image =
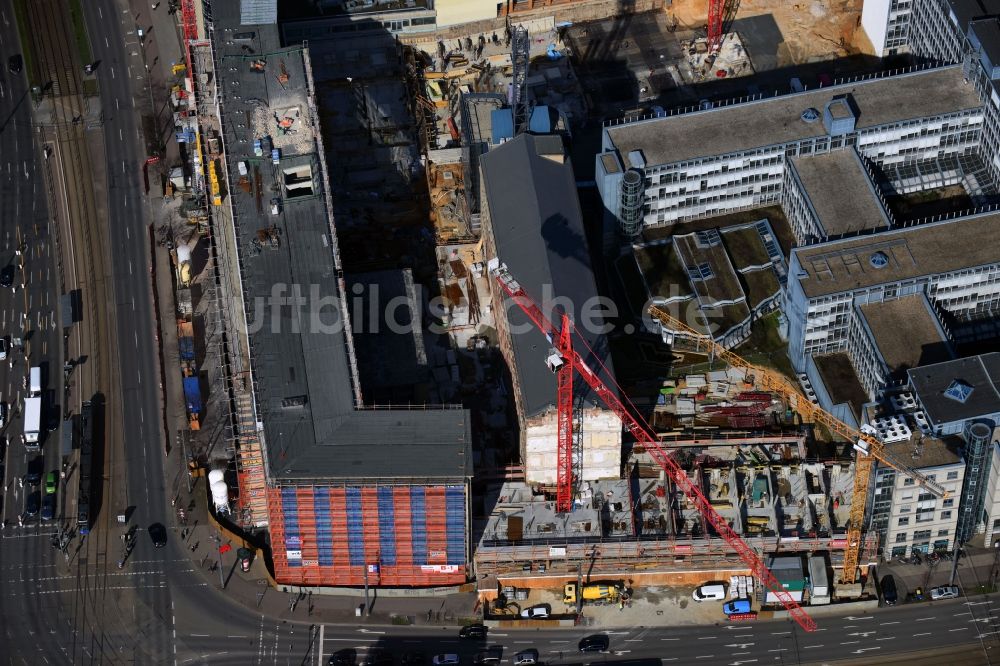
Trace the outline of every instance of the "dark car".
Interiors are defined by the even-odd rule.
[[[897,598],[897,591],[895,581],[892,575],[885,575],[881,581],[881,588],[884,604],[887,606],[895,605]]]
[[[37,515],[39,510],[39,493],[35,492],[27,494],[24,512],[25,516],[30,517]]]
[[[357,653],[355,649],[351,648],[347,648],[338,651],[330,656],[328,660],[328,666],[356,666]]]
[[[459,638],[470,639],[485,639],[487,635],[487,627],[481,624],[473,624],[461,628],[459,634]]]
[[[167,537],[166,527],[159,523],[154,523],[149,526],[148,531],[154,547],[161,548],[166,545]]]
[[[8,68],[10,72],[16,74],[21,72],[23,67],[23,59],[20,54],[16,54],[9,57],[8,62]]]
[[[609,636],[602,634],[598,634],[583,638],[578,645],[579,652],[607,652],[609,647]]]
[[[13,285],[15,273],[15,267],[9,264],[0,269],[0,286],[9,288]]]
[[[44,520],[53,520],[55,516],[55,495],[45,495],[42,501],[41,514],[41,518]]]
[[[24,477],[24,483],[31,485],[36,485],[40,483],[42,477],[44,462],[43,456],[37,456],[28,463],[27,470]]]
[[[382,648],[375,647],[369,649],[363,662],[364,666],[393,666],[393,659],[391,654]]]
[[[404,654],[401,659],[401,666],[426,666],[428,662],[426,654],[421,652],[412,652],[412,651]]]

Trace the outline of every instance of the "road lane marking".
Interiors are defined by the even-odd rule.
[[[924,632],[920,633],[916,633],[912,635],[912,637],[925,636],[930,635],[933,633],[931,632]]]
[[[898,621],[892,621],[890,622],[885,622],[879,623],[879,626],[887,626],[891,625],[900,624],[900,622]]]
[[[821,644],[819,645],[815,645],[803,646],[803,649],[813,649],[822,648],[825,646]]]
[[[916,622],[934,620],[935,618],[933,615],[932,617],[920,618],[915,619]]]
[[[859,641],[849,641],[845,642],[842,642],[839,644],[844,645],[848,645],[857,644],[861,642]]]
[[[951,632],[962,631],[970,629],[967,627],[961,627],[957,628],[954,628],[949,630],[949,632]]]

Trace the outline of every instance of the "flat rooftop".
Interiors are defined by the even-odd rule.
[[[789,275],[789,279],[798,281],[807,297],[814,298],[929,275],[941,274],[1000,262],[1000,244],[993,242],[1000,224],[1000,213],[983,214],[887,231],[874,235],[866,235],[792,249],[792,254],[798,258],[801,273]]]
[[[705,306],[744,301],[745,297],[720,235],[717,231],[710,231],[674,236],[673,240],[678,257],[688,274],[688,280],[700,303]],[[710,239],[710,245],[702,241],[706,237]]]
[[[242,258],[241,271],[249,322],[258,323],[249,332],[258,420],[263,424],[263,437],[271,478],[294,479],[413,476],[458,479],[471,475],[469,414],[463,410],[355,410],[355,392],[348,359],[351,345],[337,307],[345,297],[339,285],[334,229],[326,208],[327,187],[315,141],[283,141],[279,167],[254,156],[253,143],[265,131],[279,136],[276,121],[261,129],[246,122],[262,107],[272,111],[298,109],[298,130],[312,138],[319,128],[311,110],[304,51],[300,48],[281,49],[276,25],[241,25],[239,3],[220,3],[214,10],[216,30],[225,36],[216,40],[219,62],[217,90],[222,97],[226,160],[230,184],[239,182],[238,162],[248,166],[247,188],[233,186],[227,195],[239,224],[235,231]],[[244,46],[265,55],[264,71],[252,70]],[[298,298],[299,302],[270,303],[275,286],[285,288],[278,296]],[[310,176],[313,196],[293,196]],[[279,215],[270,213],[271,197],[282,199]],[[229,37],[236,32],[253,34],[240,44]],[[281,73],[287,74],[287,82],[278,82]]]
[[[979,356],[957,359],[908,371],[910,382],[930,422],[935,425],[943,423],[975,418],[990,414],[1000,413],[1000,353],[994,352]],[[961,397],[960,393],[950,389],[954,383],[956,388],[966,387],[964,401],[950,397],[954,395]]]
[[[946,438],[942,439],[922,434],[919,429],[913,428],[910,439],[901,441],[882,444],[887,452],[896,459],[915,469],[925,469],[958,463],[962,459],[958,452],[961,442],[954,438]]]
[[[859,306],[861,314],[871,333],[879,352],[895,379],[905,379],[906,371],[912,368],[948,360],[953,357],[951,347],[924,293],[920,293],[889,301],[870,303]]]
[[[862,129],[914,119],[958,112],[982,107],[973,85],[964,82],[961,67],[956,65],[872,80],[850,83],[677,116],[651,119],[605,128],[608,140],[620,152],[626,169],[632,167],[627,155],[634,150],[641,150],[647,165],[653,166],[737,152],[828,135],[822,122],[806,123],[800,116],[808,107],[821,111],[833,97],[850,93],[860,113],[855,128]]]
[[[827,236],[836,236],[861,230],[888,227],[889,222],[858,156],[853,148],[821,154],[792,158],[792,163],[821,227]]]

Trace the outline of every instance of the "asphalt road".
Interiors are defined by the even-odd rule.
[[[189,631],[190,623],[178,624],[179,663],[244,664],[325,664],[330,655],[341,650],[354,651],[359,663],[377,647],[397,656],[409,651],[421,651],[429,657],[442,653],[459,654],[463,664],[471,664],[475,654],[486,646],[503,645],[502,663],[512,664],[516,652],[534,647],[545,664],[610,663],[653,664],[792,664],[859,659],[877,660],[901,652],[929,650],[954,645],[978,646],[985,654],[1000,649],[1000,596],[906,605],[852,616],[848,614],[818,618],[819,631],[807,635],[788,621],[757,622],[750,624],[633,629],[609,631],[610,653],[584,656],[576,651],[579,639],[598,632],[581,629],[553,630],[494,630],[485,642],[458,639],[457,631],[401,627],[316,626],[303,623],[284,623],[258,616],[256,625],[243,615],[212,617],[203,615],[195,630]]]

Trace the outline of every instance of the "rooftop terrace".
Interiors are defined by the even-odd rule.
[[[924,294],[920,293],[890,301],[864,304],[858,307],[873,337],[879,352],[895,379],[904,379],[907,369],[951,359],[952,355],[950,346]]]
[[[792,163],[821,226],[827,236],[834,236],[866,229],[885,228],[889,222],[880,203],[877,199],[871,182],[855,149],[833,151],[823,154],[793,158]]]
[[[807,123],[799,117],[808,108],[822,110],[834,96],[851,93],[860,112],[855,128],[864,129],[912,119],[953,113],[981,107],[981,103],[973,86],[965,82],[959,65],[901,75],[851,83],[709,110],[606,127],[605,146],[619,151],[627,169],[633,166],[627,157],[631,151],[641,150],[646,164],[652,166],[731,153],[827,135],[822,122]]]

